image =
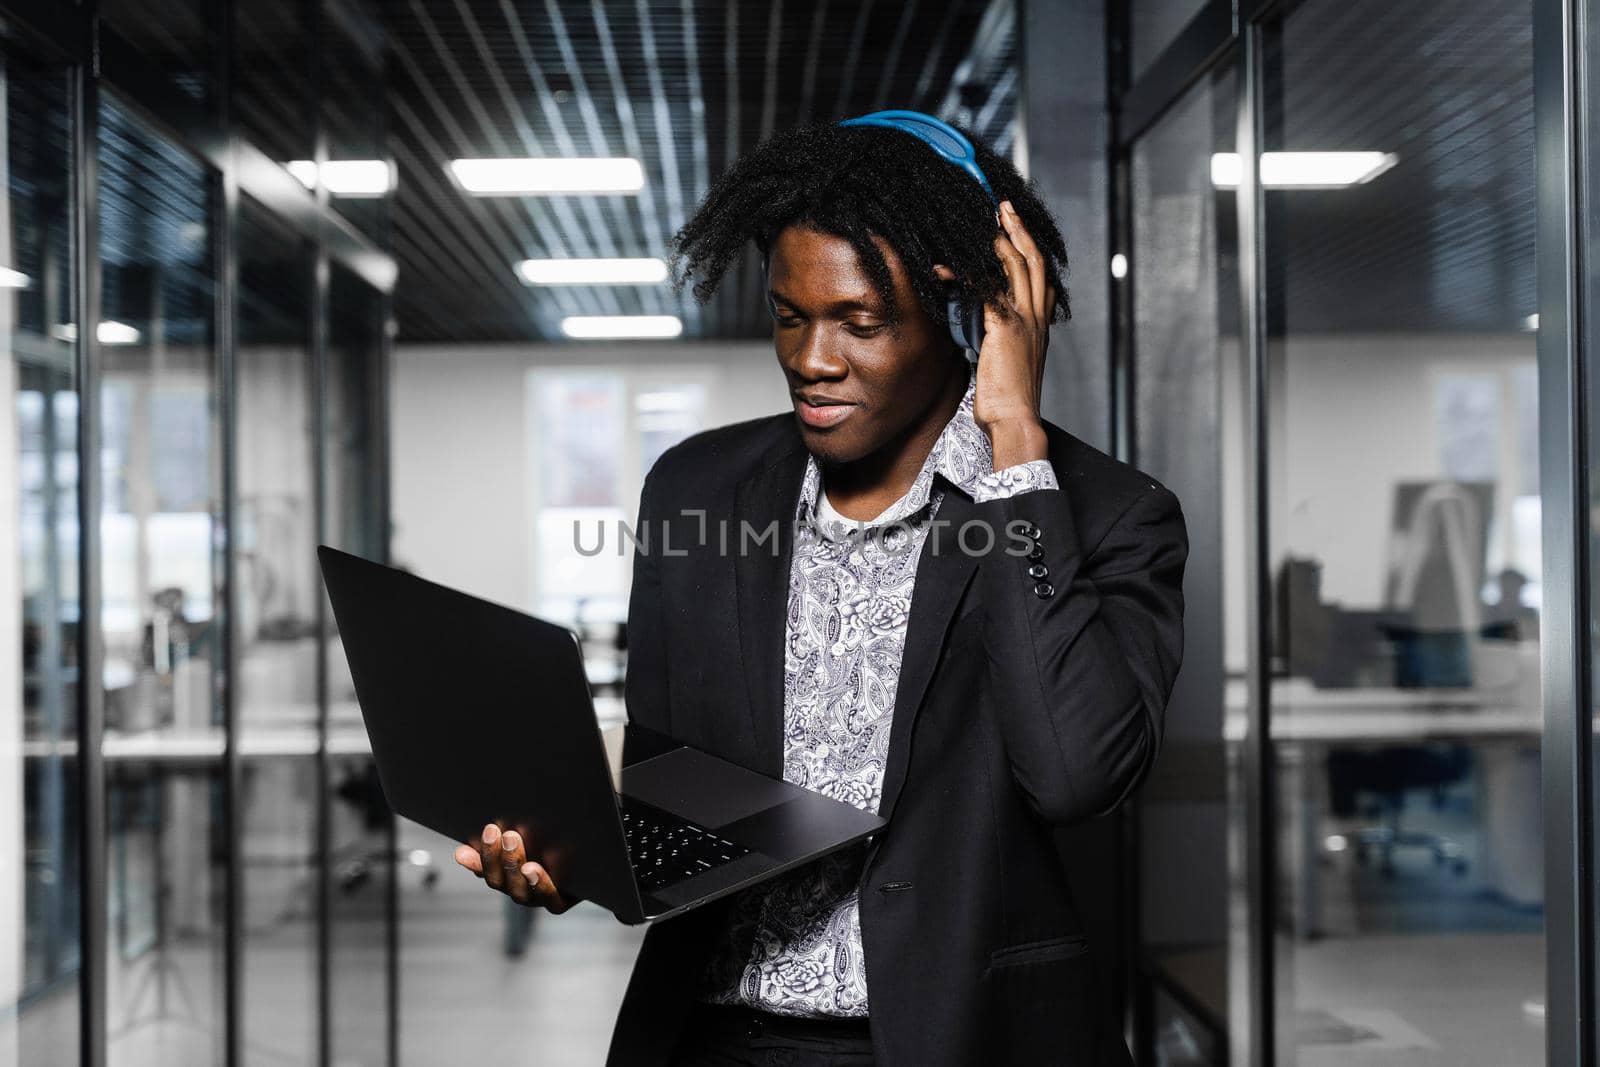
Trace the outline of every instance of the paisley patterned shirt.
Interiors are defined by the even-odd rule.
[[[784,780],[875,813],[880,798],[892,716],[918,561],[945,489],[934,482],[936,472],[978,502],[1058,486],[1049,460],[1038,460],[993,472],[992,443],[973,418],[974,375],[956,412],[942,432],[907,494],[870,522],[856,524],[828,505],[815,457],[808,460],[799,501],[788,598],[784,674]],[[866,850],[865,845],[840,851],[745,893],[734,902],[731,919],[707,966],[700,999],[793,1015],[866,1016],[868,1005],[857,889]]]

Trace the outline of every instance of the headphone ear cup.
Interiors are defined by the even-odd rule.
[[[967,300],[959,287],[951,285],[947,291],[947,313],[949,330],[952,338],[958,346],[971,354],[970,358],[975,361],[981,349],[984,336],[983,313],[982,305]]]

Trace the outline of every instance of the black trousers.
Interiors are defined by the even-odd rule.
[[[817,1020],[793,1018],[743,1008],[696,1004],[692,1009],[672,1062],[673,1067],[871,1067],[874,1060],[867,1020]]]

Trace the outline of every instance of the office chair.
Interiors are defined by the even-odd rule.
[[[334,869],[334,882],[345,895],[353,894],[369,881],[376,870],[385,864],[393,864],[394,877],[399,877],[401,863],[420,868],[422,885],[431,890],[438,882],[440,872],[429,851],[418,849],[411,850],[363,847],[338,862]],[[382,790],[375,762],[370,761],[357,768],[346,768],[333,793],[337,798],[351,806],[359,815],[363,842],[388,828],[393,816]],[[335,844],[335,854],[341,854],[341,849]]]
[[[1346,836],[1354,846],[1357,862],[1365,866],[1376,855],[1381,873],[1390,879],[1396,875],[1394,852],[1403,847],[1429,850],[1437,866],[1447,866],[1456,877],[1463,877],[1469,868],[1461,845],[1443,834],[1405,830],[1400,822],[1407,794],[1418,789],[1430,791],[1435,807],[1443,805],[1445,789],[1465,779],[1472,772],[1473,754],[1468,746],[1448,743],[1385,746],[1374,750],[1338,749],[1329,752],[1327,762],[1332,812],[1349,817],[1363,812],[1377,820],[1376,825],[1363,827]]]

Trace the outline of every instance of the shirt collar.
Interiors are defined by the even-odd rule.
[[[908,492],[877,517],[859,524],[866,527],[883,526],[904,520],[922,510],[932,497],[935,473],[941,476],[969,496],[973,496],[976,480],[993,469],[992,445],[987,434],[977,425],[973,415],[976,379],[969,363],[967,387],[956,410],[941,432]],[[796,517],[802,523],[812,521],[821,485],[821,472],[815,456],[808,456]]]

